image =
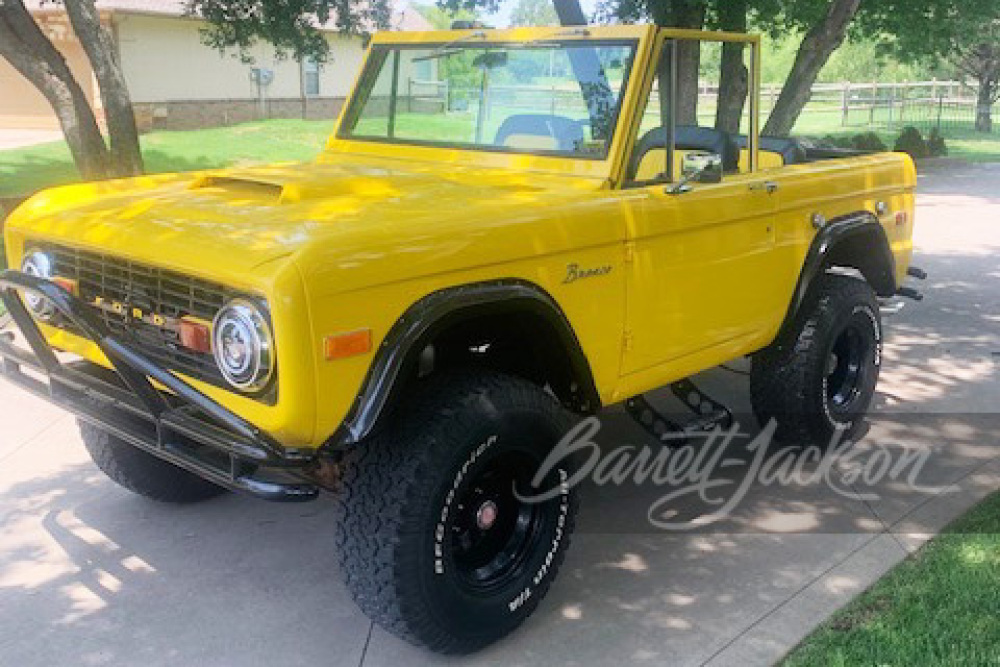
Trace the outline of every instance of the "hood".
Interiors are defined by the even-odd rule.
[[[426,225],[464,216],[472,208],[523,210],[526,201],[598,190],[602,184],[599,180],[420,163],[339,154],[336,163],[302,163],[147,177],[72,186],[41,192],[20,208],[8,224],[28,238],[39,238],[92,248],[177,270],[204,273],[206,260],[222,259],[233,275],[242,275],[266,263],[291,254],[310,242],[339,240],[354,246],[363,238],[368,244],[383,238],[399,241],[401,235],[426,233]]]

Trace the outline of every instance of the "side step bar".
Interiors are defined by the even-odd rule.
[[[728,408],[701,390],[688,378],[670,384],[670,390],[695,416],[685,423],[677,422],[663,415],[641,394],[625,400],[626,411],[648,434],[665,445],[677,447],[690,443],[693,436],[710,432],[717,428],[727,429],[733,425],[733,415]]]

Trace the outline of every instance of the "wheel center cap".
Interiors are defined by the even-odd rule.
[[[481,504],[477,511],[476,518],[477,525],[480,530],[488,530],[495,524],[498,514],[498,509],[496,504],[492,500],[488,500]]]

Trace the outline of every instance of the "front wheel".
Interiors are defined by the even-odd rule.
[[[852,440],[857,437],[873,398],[881,365],[882,333],[878,303],[873,290],[864,280],[840,274],[824,274],[813,287],[793,325],[772,345],[753,357],[751,371],[751,394],[753,409],[762,427],[772,419],[777,421],[776,438],[786,444],[828,446],[839,431],[841,440]]]
[[[340,563],[349,589],[362,611],[389,631],[411,642],[444,653],[470,653],[508,634],[529,616],[546,593],[564,557],[574,523],[577,502],[575,493],[566,483],[571,472],[562,464],[554,466],[537,488],[531,484],[544,459],[573,423],[553,397],[526,381],[489,372],[430,379],[420,392],[426,397],[403,409],[389,428],[348,454],[344,462],[341,514],[337,529]],[[536,503],[525,496],[553,490],[550,499]]]

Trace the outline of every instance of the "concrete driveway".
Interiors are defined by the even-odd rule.
[[[688,532],[658,532],[643,526],[652,493],[647,489],[586,489],[581,525],[556,585],[533,618],[510,638],[471,658],[444,660],[406,645],[373,626],[351,603],[334,566],[331,501],[288,507],[230,495],[195,507],[164,507],[130,495],[103,478],[89,462],[69,417],[0,383],[0,662],[11,665],[366,665],[469,664],[542,665],[766,665],[778,659],[813,628],[948,522],[1000,485],[998,426],[1000,335],[1000,165],[946,169],[938,165],[921,179],[916,263],[932,275],[923,287],[928,299],[887,320],[886,361],[872,428],[861,449],[886,442],[898,452],[930,452],[918,489],[900,480],[879,480],[865,489],[872,498],[846,497],[825,485],[753,486],[729,519]],[[718,369],[702,378],[705,386],[746,412],[746,376]],[[601,445],[649,443],[642,431],[615,409],[605,414]]]
[[[63,136],[60,130],[51,130],[13,129],[6,129],[0,128],[0,151],[31,146],[38,144],[51,142],[60,140]]]

